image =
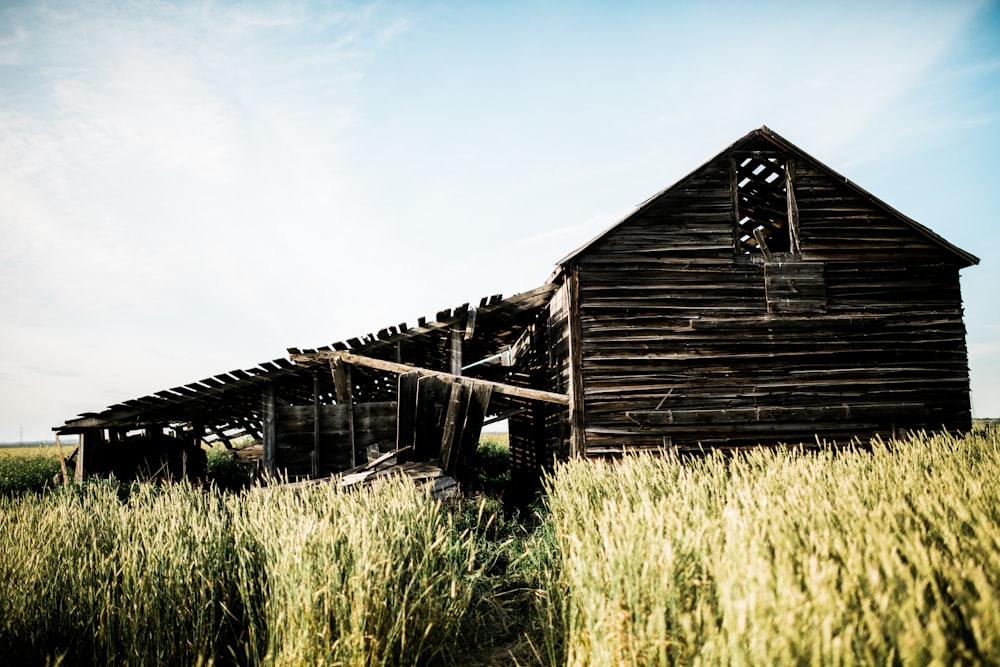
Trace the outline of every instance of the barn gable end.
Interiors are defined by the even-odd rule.
[[[920,428],[969,428],[968,363],[957,270],[979,261],[845,179],[764,127],[747,135],[675,185],[648,200],[637,211],[561,261],[555,278],[578,296],[569,309],[568,333],[578,332],[577,404],[569,409],[579,415],[573,435],[578,452],[595,455],[619,449],[811,441],[816,437],[843,440]]]

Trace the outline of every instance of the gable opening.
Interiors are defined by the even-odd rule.
[[[797,213],[794,202],[794,193],[792,187],[792,161],[773,155],[756,153],[733,160],[736,225],[735,233],[737,254],[769,256],[773,253],[798,253],[796,221]]]

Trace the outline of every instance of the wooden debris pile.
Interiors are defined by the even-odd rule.
[[[366,463],[341,473],[318,479],[310,479],[289,484],[294,488],[301,488],[326,483],[337,483],[341,488],[349,489],[371,483],[376,480],[395,476],[408,478],[419,486],[429,486],[433,496],[437,498],[451,497],[460,491],[459,482],[452,476],[447,474],[437,465],[428,461],[406,461],[405,456],[413,451],[411,447],[404,447],[384,454]]]

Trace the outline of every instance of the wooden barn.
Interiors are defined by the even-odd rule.
[[[57,433],[81,433],[93,449],[106,447],[138,429],[155,435],[167,429],[190,442],[248,435],[262,441],[265,469],[298,477],[318,477],[345,470],[364,476],[390,464],[416,477],[461,477],[464,463],[484,424],[508,418],[513,480],[528,487],[555,460],[578,456],[603,457],[634,451],[672,452],[685,449],[891,437],[915,429],[968,429],[971,425],[968,365],[958,271],[979,260],[886,204],[765,127],[752,131],[674,185],[653,196],[623,220],[559,261],[551,279],[535,290],[506,299],[495,297],[442,312],[411,327],[402,324],[320,349],[289,349],[289,358],[180,387],[68,421]]]
[[[569,394],[568,456],[601,456],[628,450],[754,445],[893,436],[912,429],[968,429],[971,425],[968,364],[958,271],[979,261],[889,206],[765,127],[752,131],[674,185],[648,199],[629,216],[559,261],[552,282],[558,286],[545,320],[536,323],[537,349],[534,364],[550,390]],[[516,418],[510,426],[515,447],[556,440],[563,425],[539,415],[536,419]]]
[[[275,359],[250,369],[236,370],[118,404],[97,413],[85,413],[55,429],[58,435],[78,435],[82,444],[75,455],[76,475],[112,473],[121,478],[140,476],[197,476],[198,469],[189,463],[201,444],[219,442],[230,448],[256,442],[264,472],[291,480],[321,478],[347,471],[355,482],[382,474],[401,473],[419,480],[431,480],[442,490],[464,479],[463,472],[485,424],[504,419],[536,403],[558,405],[565,414],[568,396],[534,388],[522,381],[512,355],[519,339],[546,309],[557,286],[546,283],[536,289],[504,299],[497,295],[439,312],[410,326],[404,323],[318,349],[288,351],[290,358]]]

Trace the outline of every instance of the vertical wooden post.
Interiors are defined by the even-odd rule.
[[[462,357],[463,353],[462,348],[462,343],[465,333],[465,329],[461,328],[460,329],[456,323],[451,330],[450,343],[450,367],[449,372],[454,375],[461,376],[463,362]]]
[[[336,402],[345,407],[348,427],[348,442],[350,450],[350,465],[353,469],[357,464],[357,458],[355,441],[353,411],[353,402],[351,384],[351,367],[341,359],[334,359],[329,362],[334,382]]]
[[[85,456],[88,451],[92,452],[103,444],[103,434],[101,429],[89,429],[80,435],[80,441],[76,459],[76,465],[74,477],[74,481],[78,483],[82,483],[85,471]]]
[[[64,486],[69,484],[69,481],[66,464],[61,445],[59,433],[56,433],[55,438],[56,445],[61,468],[62,479],[62,483]]]
[[[80,433],[78,436],[78,446],[77,467],[74,471],[74,481],[76,481],[76,470],[79,469],[82,476],[82,467],[80,467],[80,459],[82,455],[84,444],[84,434]]]
[[[469,395],[469,388],[457,379],[451,386],[440,446],[439,465],[448,474],[454,474],[454,456],[456,432],[459,428],[463,403],[468,401]]]
[[[272,476],[276,475],[276,401],[275,388],[273,382],[267,382],[262,391],[262,405],[261,410],[263,425],[263,460],[265,472]]]
[[[739,255],[742,251],[740,237],[742,232],[740,226],[739,196],[738,175],[738,165],[735,157],[730,157],[730,177],[732,233],[734,254]]]
[[[786,184],[787,215],[788,219],[790,244],[790,252],[798,254],[801,250],[799,235],[799,214],[794,192],[795,184],[795,163],[793,159],[788,159],[785,166]]]
[[[585,452],[586,445],[585,422],[585,411],[582,369],[582,336],[580,304],[579,267],[574,264],[567,277],[568,285],[567,324],[569,328],[569,385],[570,458],[582,456]]]
[[[313,449],[311,457],[311,473],[314,478],[319,477],[320,444],[321,432],[321,420],[319,378],[318,373],[314,371],[313,376]]]
[[[418,390],[420,376],[416,373],[402,373],[398,376],[397,385],[397,431],[396,448],[411,447],[415,448],[415,433],[417,413]]]
[[[193,421],[191,424],[191,433],[190,438],[192,447],[198,449],[202,447],[202,442],[204,437],[205,429],[204,424],[199,421]]]

